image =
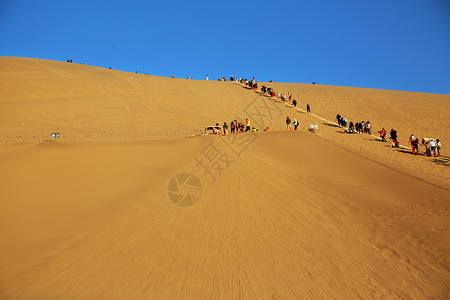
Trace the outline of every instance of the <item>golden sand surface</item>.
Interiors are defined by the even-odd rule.
[[[0,256],[0,299],[352,299],[357,298],[448,299],[450,291],[449,179],[448,156],[450,96],[445,95],[288,83],[267,83],[281,93],[291,92],[298,101],[298,109],[236,83],[177,79],[130,73],[77,64],[36,59],[0,57]],[[376,132],[382,128],[398,130],[400,143],[408,148],[409,135],[439,138],[443,143],[442,156],[436,157],[411,154],[409,149],[393,149],[378,139]],[[258,128],[268,126],[272,131],[225,136],[194,136],[207,125],[247,118]],[[373,127],[372,135],[348,134],[332,122],[338,112],[352,122],[369,120]],[[183,184],[176,195],[191,195],[197,203],[173,202],[173,180],[186,178],[178,174],[190,174],[200,182],[199,186]],[[298,132],[284,130],[286,116],[297,119],[300,124]],[[311,123],[320,127],[314,134],[307,131]],[[50,133],[62,133],[59,139],[51,139]],[[307,103],[311,105],[311,114],[305,113]]]

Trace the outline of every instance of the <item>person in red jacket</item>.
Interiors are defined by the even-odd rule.
[[[381,131],[379,131],[381,139],[383,140],[381,141],[386,141],[385,137],[386,133],[385,127],[384,129],[383,127]]]

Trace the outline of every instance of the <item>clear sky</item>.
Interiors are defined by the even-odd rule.
[[[25,0],[0,0],[0,56],[30,57],[64,61],[70,58],[77,63],[162,76],[174,75],[180,78],[205,79],[206,75],[215,80],[220,76],[255,77],[261,81],[276,80],[280,82],[315,83],[322,84],[450,94],[450,0],[362,0],[226,1],[160,1],[112,0],[105,1]]]

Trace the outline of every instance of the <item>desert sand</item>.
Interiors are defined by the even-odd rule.
[[[0,262],[0,299],[352,299],[357,298],[448,299],[450,292],[449,176],[450,96],[444,95],[292,83],[268,83],[281,93],[291,92],[299,103],[298,109],[236,83],[165,78],[76,64],[36,59],[0,57]],[[408,148],[393,149],[377,138],[376,131],[382,128],[398,130],[400,143],[407,148],[409,135],[439,138],[443,143],[442,155],[438,157],[411,154]],[[228,136],[198,135],[205,126],[248,117],[259,132]],[[337,112],[351,121],[371,120],[373,135],[348,134],[333,122]],[[195,203],[173,200],[173,180],[186,178],[179,174],[190,174],[200,182],[197,188],[183,185],[176,195],[192,194]],[[286,116],[300,120],[299,132],[285,131]],[[316,134],[306,131],[310,124],[319,124]],[[51,139],[51,133],[62,133],[59,139]],[[307,103],[311,105],[311,114],[305,113]],[[266,125],[271,132],[261,132]]]

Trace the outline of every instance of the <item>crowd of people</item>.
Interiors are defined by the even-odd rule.
[[[258,81],[255,80],[255,77],[253,77],[253,78],[250,82],[248,79],[244,78],[240,78],[239,82],[242,84],[247,86],[255,90],[259,89],[258,88]]]
[[[286,94],[282,94],[278,91],[276,91],[269,85],[265,86],[264,84],[262,87],[261,85],[260,91],[264,94],[274,98],[280,99],[284,102],[282,103],[286,103],[289,101],[292,105],[293,107],[297,107],[297,103],[298,103],[296,99],[293,99],[293,96],[289,91],[287,95]],[[245,85],[257,91],[258,87],[257,81],[256,81],[254,77],[250,82],[246,79],[240,79],[240,83]],[[309,104],[308,105],[307,103],[306,108],[307,113],[311,113],[311,108]]]
[[[372,134],[372,126],[370,121],[363,121],[355,123],[351,121],[350,122],[343,116],[337,113],[336,120],[339,126],[344,127],[348,133]],[[281,99],[285,104],[288,100],[295,108],[298,103],[296,99],[293,99],[293,95],[289,92],[287,94],[281,94],[273,89],[270,85],[262,85],[260,91],[270,97],[275,97]],[[439,139],[434,140],[433,138],[423,138],[421,145],[426,148],[425,153],[429,156],[440,156],[441,143]],[[246,119],[245,125],[240,123],[235,119],[231,124],[231,133],[254,132],[259,130],[250,126],[250,121]],[[257,82],[254,76],[252,80],[248,80],[244,78],[239,79],[240,83],[252,89],[257,90],[258,88],[258,80]],[[399,148],[400,146],[398,139],[397,131],[391,128],[389,138],[392,143],[391,147],[395,148]],[[298,130],[299,121],[295,119],[290,119],[288,115],[286,118],[286,126],[287,130]],[[419,154],[419,139],[411,135],[409,142],[411,145],[413,154]],[[386,137],[387,130],[383,128],[378,132],[382,141],[387,142]],[[306,109],[307,113],[311,113],[311,108],[309,104],[307,104]],[[228,125],[224,122],[224,133],[227,134]],[[229,80],[235,81],[235,79],[232,75]],[[263,131],[269,131],[268,127]],[[222,80],[226,81],[225,76]],[[291,128],[293,124],[294,129]]]
[[[336,120],[339,126],[347,127],[347,119],[342,116],[339,114],[336,115]]]
[[[257,132],[260,130],[259,129],[251,126],[251,121],[247,118],[246,117],[245,122],[241,122],[236,119],[230,122],[230,125],[227,124],[227,122],[223,122],[223,125],[219,125],[222,123],[216,123],[216,127],[218,129],[214,131],[214,134],[219,135],[224,135],[241,133],[252,132]],[[269,127],[265,127],[267,128],[263,130],[265,131],[269,131]]]
[[[434,138],[423,138],[421,144],[419,144],[419,139],[412,134],[411,135],[409,139],[409,143],[411,144],[412,152],[414,154],[419,154],[419,145],[425,147],[425,155],[429,156],[433,156],[435,157],[440,155],[441,143],[439,139],[434,140]]]
[[[348,127],[347,131],[345,132],[352,133],[360,133],[367,134],[371,135],[373,133],[371,132],[372,128],[370,122],[370,121],[365,122],[365,121],[354,123],[352,121],[348,122],[346,118],[339,114],[338,115],[337,113],[336,118],[338,125],[344,127]]]
[[[412,134],[410,137],[409,142],[411,145],[413,155],[414,154],[419,154],[419,145],[424,146],[425,148],[425,154],[428,156],[440,156],[441,143],[439,139],[435,140],[432,138],[424,138],[421,144],[419,144],[419,139]],[[336,118],[338,125],[344,127],[348,127],[345,132],[351,133],[372,134],[370,121],[365,122],[363,121],[354,124],[352,121],[348,122],[347,119],[339,114],[337,114]],[[399,148],[400,146],[398,139],[397,131],[391,128],[390,133],[390,137],[389,139],[392,143],[391,148]],[[387,142],[386,137],[387,130],[383,128],[378,132],[382,141]]]

